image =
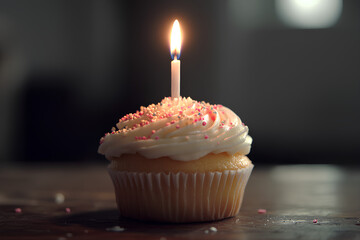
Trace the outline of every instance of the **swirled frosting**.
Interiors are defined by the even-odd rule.
[[[145,157],[150,159],[162,157],[168,157],[175,160],[185,161],[196,160],[210,153],[217,153],[226,152],[230,154],[239,153],[246,155],[249,153],[251,147],[252,139],[248,134],[248,128],[233,111],[221,105],[212,105],[208,103],[195,101],[190,98],[184,98],[182,97],[174,99],[167,97],[157,104],[152,104],[147,107],[141,107],[140,110],[133,114],[128,114],[120,119],[116,126],[118,128],[113,127],[111,132],[107,133],[100,140],[100,144],[98,152],[108,157],[118,157],[126,153],[132,154],[137,153]]]

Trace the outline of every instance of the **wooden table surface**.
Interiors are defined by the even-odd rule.
[[[176,239],[330,239],[360,239],[360,167],[343,167],[331,165],[260,166],[255,167],[247,187],[242,209],[236,217],[214,222],[186,224],[161,224],[141,222],[119,218],[116,208],[112,184],[104,166],[62,165],[61,166],[33,167],[26,166],[1,168],[0,173],[0,239],[53,239],[57,240],[74,239],[149,239],[165,240]],[[54,201],[56,192],[65,195],[65,201],[59,204]],[[125,229],[120,232],[110,231],[113,226],[119,226]],[[259,208],[268,210],[266,214],[258,214]],[[15,213],[14,208],[21,208],[22,213]],[[217,232],[209,231],[210,227],[215,227]],[[65,208],[70,208],[71,212],[66,214]],[[315,218],[319,223],[312,223]]]

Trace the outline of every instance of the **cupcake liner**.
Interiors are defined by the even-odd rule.
[[[166,222],[194,222],[218,220],[236,215],[240,210],[245,188],[253,167],[252,163],[251,165],[245,168],[237,170],[228,170],[221,172],[191,173],[141,173],[120,171],[109,169],[108,170],[114,184],[117,205],[122,216],[142,220],[146,220]]]

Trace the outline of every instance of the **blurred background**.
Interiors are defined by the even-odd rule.
[[[135,112],[140,106],[158,102],[165,96],[170,96],[170,66],[169,39],[172,23],[176,18],[180,21],[183,37],[181,60],[181,95],[224,105],[232,109],[250,128],[250,134],[255,140],[249,157],[256,163],[272,164],[317,163],[359,164],[360,154],[360,2],[355,0],[253,0],[195,1],[191,0],[173,1],[164,0],[146,1],[85,0],[72,1],[58,0],[0,0],[0,165],[39,162],[106,162],[103,156],[97,154],[98,140],[126,113]]]

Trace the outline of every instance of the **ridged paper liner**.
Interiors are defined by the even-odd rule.
[[[195,222],[216,220],[234,216],[239,212],[243,197],[245,188],[254,165],[251,165],[245,168],[237,170],[229,170],[222,172],[192,173],[145,173],[125,172],[108,169],[114,184],[117,204],[121,215],[127,217],[142,220],[146,220],[166,222]]]

